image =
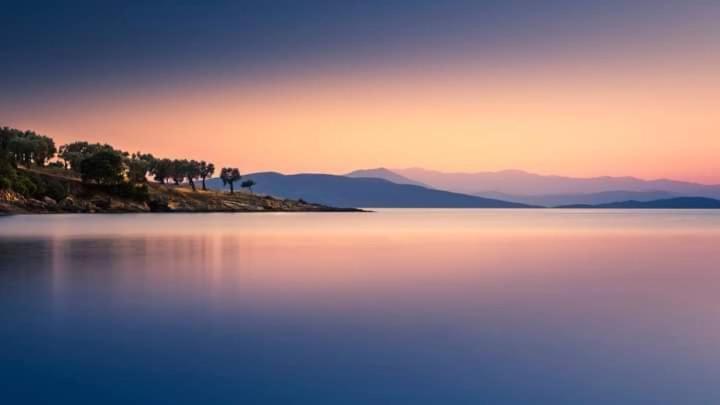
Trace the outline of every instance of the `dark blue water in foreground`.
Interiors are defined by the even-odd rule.
[[[48,403],[145,404],[223,403],[234,404],[703,404],[720,403],[720,225],[720,213],[706,211],[388,210],[370,214],[265,214],[41,216],[0,218],[0,402],[10,404]]]

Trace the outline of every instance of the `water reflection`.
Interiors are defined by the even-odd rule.
[[[59,398],[77,402],[264,403],[430,403],[712,403],[720,400],[720,393],[711,378],[720,370],[719,316],[717,299],[720,220],[713,212],[667,212],[611,213],[536,211],[513,216],[506,211],[389,211],[368,215],[190,215],[17,217],[0,221],[0,310],[5,328],[0,329],[0,380],[8,383],[9,393],[31,402]]]

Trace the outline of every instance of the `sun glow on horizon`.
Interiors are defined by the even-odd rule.
[[[615,20],[616,26],[601,25],[585,31],[573,26],[578,38],[559,41],[558,33],[544,27],[548,40],[525,44],[523,35],[489,45],[469,33],[448,38],[431,38],[413,48],[389,47],[374,54],[361,48],[347,62],[291,59],[252,72],[233,65],[221,72],[190,69],[183,74],[149,75],[122,81],[88,81],[85,86],[55,88],[12,102],[0,102],[4,115],[0,124],[35,130],[53,136],[61,143],[80,139],[110,143],[128,151],[142,150],[161,156],[203,159],[239,167],[245,172],[259,171],[344,173],[368,167],[421,167],[442,171],[469,172],[517,169],[538,173],[580,177],[607,176],[634,176],[647,179],[668,178],[720,184],[720,122],[715,117],[718,109],[720,50],[716,43],[717,27],[708,21],[720,11],[682,15],[680,7],[648,25],[638,25],[641,13]]]

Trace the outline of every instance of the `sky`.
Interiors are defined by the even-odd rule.
[[[61,143],[77,140],[106,142],[128,151],[142,150],[162,157],[203,159],[240,168],[242,172],[264,171],[344,173],[355,169],[377,167],[401,168],[416,167],[457,172],[519,169],[538,173],[588,177],[605,175],[679,179],[720,184],[720,19],[720,2],[692,0],[510,0],[500,1],[462,0],[228,1],[106,1],[3,1],[3,33],[0,37],[0,124],[45,133]]]

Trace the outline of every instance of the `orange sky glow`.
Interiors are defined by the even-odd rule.
[[[122,149],[148,151],[160,156],[205,159],[220,165],[236,165],[244,172],[260,171],[344,173],[355,169],[385,166],[390,168],[421,167],[445,171],[485,171],[520,169],[537,173],[576,176],[635,176],[643,178],[671,178],[720,184],[720,82],[717,51],[699,46],[690,50],[663,52],[661,47],[647,54],[631,49],[621,53],[598,53],[555,62],[489,65],[480,58],[467,57],[452,63],[410,64],[389,69],[360,67],[320,71],[298,69],[294,75],[251,80],[240,77],[205,78],[186,82],[50,94],[32,109],[13,110],[10,125],[33,129],[54,137],[61,143],[79,139],[111,143]]]

